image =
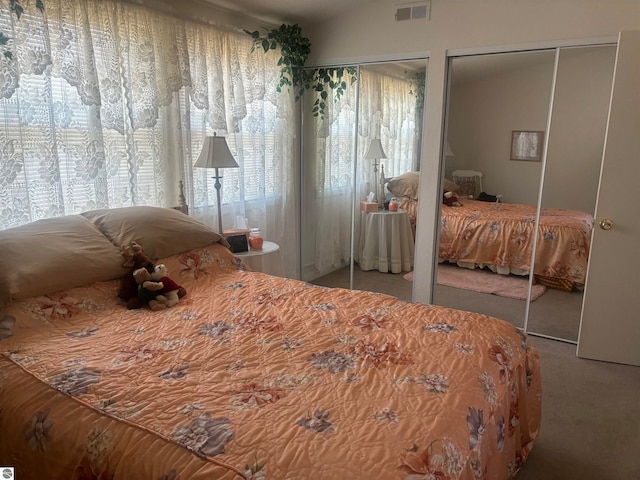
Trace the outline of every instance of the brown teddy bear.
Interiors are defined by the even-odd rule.
[[[121,245],[121,254],[125,257],[124,268],[132,268],[132,272],[140,268],[146,268],[150,274],[153,270],[153,263],[143,252],[142,246],[135,242],[131,242],[130,245]],[[138,296],[138,286],[133,275],[128,274],[121,279],[118,297],[125,302],[127,309],[133,309],[141,308],[143,305]]]
[[[443,203],[448,206],[453,206],[458,207],[462,206],[458,199],[457,195],[453,192],[449,191],[445,191],[443,195]]]
[[[149,272],[146,268],[142,267],[135,270],[132,275],[137,285],[137,297],[141,305],[145,305],[154,311],[162,310],[167,308],[167,299],[162,295],[160,293],[164,286],[163,282],[157,281],[153,281]]]

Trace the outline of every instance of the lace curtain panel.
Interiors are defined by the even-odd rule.
[[[417,115],[422,113],[416,102],[421,99],[416,94],[416,85],[412,80],[378,72],[363,66],[360,70],[360,95],[359,152],[361,158],[368,147],[371,139],[380,138],[385,153],[387,158],[383,160],[385,175],[389,177],[416,170],[418,161],[417,154],[421,120]],[[368,170],[364,169],[360,172],[364,175],[368,174]]]
[[[1,56],[0,65],[0,228],[8,228],[42,218],[71,214],[93,209],[140,205],[172,206],[177,202],[179,179],[185,182],[187,200],[196,216],[211,225],[218,225],[212,215],[217,207],[211,172],[193,168],[205,136],[215,133],[225,136],[240,168],[223,170],[225,209],[234,212],[223,227],[231,228],[236,215],[248,218],[252,226],[260,226],[266,236],[291,252],[297,251],[293,173],[293,96],[288,92],[276,93],[279,75],[277,52],[251,52],[252,40],[246,34],[177,18],[130,3],[110,0],[46,0],[46,14],[28,10],[19,21],[9,13],[7,2],[0,2],[0,29],[11,38],[12,59]],[[297,258],[287,255],[285,272],[295,277]]]

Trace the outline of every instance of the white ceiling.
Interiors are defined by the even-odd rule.
[[[257,19],[273,23],[304,24],[308,25],[325,21],[355,8],[359,5],[372,2],[372,0],[203,0],[208,3],[223,9],[248,15]]]
[[[276,24],[280,23],[310,25],[323,22],[353,10],[359,6],[379,0],[200,0],[218,8],[248,16],[258,20]],[[525,55],[501,54],[459,58],[454,60],[454,74],[452,80],[455,84],[479,80],[487,76],[510,70],[514,70],[545,62],[553,62],[554,52],[530,52]],[[426,62],[422,60],[413,64],[409,63],[397,66],[400,70],[407,71],[423,69]],[[398,0],[394,3],[402,4],[404,0]]]

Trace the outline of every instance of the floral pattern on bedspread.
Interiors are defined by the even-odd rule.
[[[162,260],[188,292],[178,305],[163,311],[127,310],[116,301],[117,282],[107,282],[13,303],[0,322],[0,429],[0,453],[14,455],[22,477],[47,471],[47,478],[112,478],[395,479],[437,478],[441,479],[512,478],[528,455],[537,436],[541,413],[538,357],[525,336],[510,324],[481,315],[443,308],[402,302],[385,295],[320,287],[247,271],[223,246],[215,245]]]
[[[493,265],[530,272],[536,212],[536,206],[464,200],[462,207],[442,207],[439,255],[441,259],[455,263],[462,262],[481,266]],[[557,209],[542,209],[539,224],[534,273],[541,276],[566,280],[584,285],[586,274],[593,221],[593,217],[585,212]]]

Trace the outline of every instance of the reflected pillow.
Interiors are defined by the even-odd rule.
[[[406,196],[412,199],[417,199],[417,195],[419,182],[419,172],[409,172],[393,178],[387,183],[387,187],[390,192],[399,197]]]
[[[445,191],[458,192],[460,188],[460,186],[452,181],[445,178],[444,181],[443,186],[443,190]]]
[[[393,178],[387,183],[388,190],[396,196],[406,196],[414,200],[418,198],[419,176],[419,172],[409,172]],[[445,177],[443,187],[444,191],[458,192],[460,187],[456,184]]]

